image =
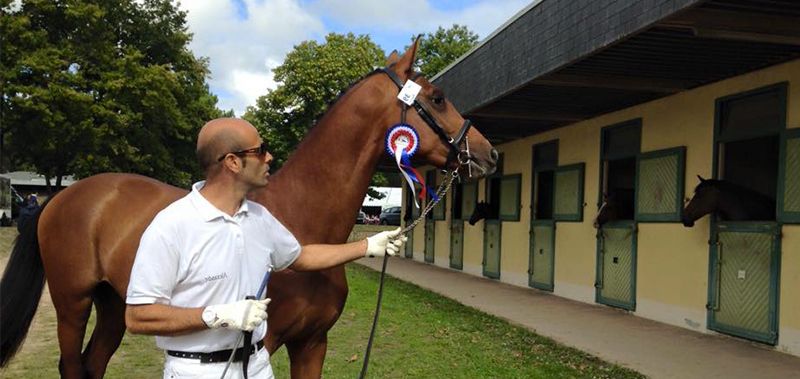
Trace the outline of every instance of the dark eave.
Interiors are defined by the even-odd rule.
[[[500,143],[563,126],[800,57],[800,0],[543,0],[510,23],[434,79],[434,83],[445,90],[450,100],[494,143]]]

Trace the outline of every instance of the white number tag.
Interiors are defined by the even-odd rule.
[[[405,84],[398,95],[397,98],[408,105],[413,105],[414,102],[421,89],[421,86],[411,80],[407,80]]]

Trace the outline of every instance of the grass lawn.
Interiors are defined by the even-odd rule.
[[[424,290],[414,285],[387,277],[382,311],[369,368],[369,377],[376,378],[641,378],[640,374],[603,361],[577,350],[563,346],[499,319]],[[328,350],[323,377],[328,378],[355,378],[359,374],[372,319],[379,273],[352,263],[347,267],[350,295],[342,316],[330,333]],[[7,368],[0,372],[0,376],[10,378],[57,378],[58,351],[56,333],[55,313],[48,294],[45,294],[23,348]],[[155,378],[161,376],[162,352],[156,348],[153,338],[127,334],[109,366],[108,378]],[[5,267],[15,233],[14,228],[0,228],[0,266]],[[271,358],[277,378],[289,378],[288,357],[282,348]]]

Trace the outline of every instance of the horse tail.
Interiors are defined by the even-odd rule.
[[[45,203],[22,227],[20,233],[17,237],[11,254],[0,282],[0,292],[3,296],[0,300],[0,353],[0,367],[4,367],[16,353],[26,336],[42,295],[45,279],[43,265],[40,253],[37,228],[40,214],[49,201]]]

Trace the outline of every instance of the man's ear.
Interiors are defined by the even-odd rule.
[[[237,156],[233,154],[229,154],[225,156],[222,162],[225,169],[227,169],[235,173],[239,173],[242,168],[242,160],[237,157]]]

